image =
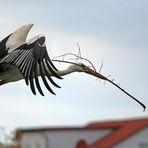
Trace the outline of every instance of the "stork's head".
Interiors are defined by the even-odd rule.
[[[34,24],[26,24],[28,25],[24,25],[19,28],[15,31],[5,38],[0,42],[0,49],[5,50],[9,52],[13,51],[15,49],[26,41],[26,38],[30,30],[33,25]]]
[[[93,69],[88,66],[87,66],[84,64],[80,62],[78,63],[74,63],[68,68],[72,69],[70,70],[74,72],[74,71],[87,73],[87,74],[92,75],[98,78],[105,80],[107,80],[107,78],[99,73],[97,72]]]

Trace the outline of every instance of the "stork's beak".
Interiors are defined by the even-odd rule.
[[[22,26],[12,33],[11,34],[8,41],[7,42],[7,47],[11,48],[10,49],[10,51],[11,51],[19,46],[25,42],[26,42],[26,39],[29,32],[33,25],[34,24],[26,24],[28,25],[24,25]]]
[[[92,75],[96,77],[104,80],[109,80],[107,78],[94,70],[86,66],[84,68],[84,72],[88,74]]]

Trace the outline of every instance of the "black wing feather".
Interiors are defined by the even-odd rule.
[[[50,76],[46,68],[44,61],[42,63],[45,74],[50,82],[56,87],[58,88],[62,88],[54,82]]]
[[[49,60],[45,59],[45,62],[47,66],[50,71],[56,78],[61,79],[63,78],[61,77],[56,73],[55,72],[51,67],[51,66],[48,61]]]
[[[30,87],[33,94],[36,95],[35,87],[34,86],[33,73],[33,67],[31,67],[31,72],[29,77],[30,83]],[[34,64],[33,63],[33,65],[34,65]],[[26,80],[26,79],[25,78],[25,80]]]
[[[51,83],[51,84],[59,88],[61,88],[51,79],[51,75],[52,75],[59,79],[62,79],[62,77],[61,77],[56,73],[57,69],[54,65],[50,59],[46,49],[46,46],[42,45],[45,43],[43,41],[45,40],[44,37],[41,37],[32,43],[28,44],[26,43],[22,45],[1,59],[0,63],[7,63],[12,64],[18,68],[23,76],[27,85],[30,85],[31,90],[34,95],[36,95],[36,92],[35,85],[41,95],[44,96],[44,94],[42,90],[40,84],[38,76],[39,77],[40,75],[45,86],[49,91],[50,93],[55,94],[49,85],[46,78],[46,76]]]
[[[55,95],[55,94],[48,84],[47,80],[46,80],[43,70],[44,72],[42,62],[39,63],[40,67],[39,65],[40,69],[40,71],[41,77],[46,87],[51,93]]]
[[[25,76],[24,74],[26,84],[29,85],[29,78],[31,73],[33,62],[34,62],[32,58],[28,64],[28,69],[25,73]]]
[[[34,68],[34,72],[35,82],[38,90],[43,97],[44,95],[41,88],[38,77],[37,72],[38,69],[37,68],[38,64],[37,66],[37,62],[35,62]]]

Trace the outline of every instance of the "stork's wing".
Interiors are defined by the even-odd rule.
[[[30,87],[34,95],[35,94],[36,96],[36,92],[34,82],[35,81],[36,86],[41,95],[45,96],[44,95],[40,85],[38,77],[41,76],[42,80],[43,80],[44,84],[49,91],[53,94],[55,94],[48,84],[46,77],[47,77],[50,82],[55,86],[61,88],[51,79],[51,75],[54,76],[59,79],[63,79],[56,73],[57,70],[50,59],[46,49],[46,47],[42,42],[42,46],[40,43],[40,39],[38,39],[38,40],[30,44],[25,43],[13,51],[2,59],[1,60],[2,63],[9,63],[14,65],[18,67],[23,76],[25,80],[27,85],[30,84]]]

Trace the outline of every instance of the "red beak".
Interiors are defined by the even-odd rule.
[[[84,70],[85,73],[92,75],[96,77],[104,80],[109,80],[107,78],[94,70],[88,67],[85,67]]]

